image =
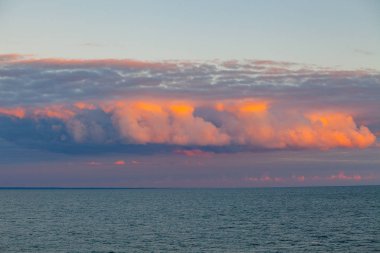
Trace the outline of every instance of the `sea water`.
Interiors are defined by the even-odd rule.
[[[356,187],[265,188],[245,189],[4,189],[0,190],[0,252],[237,252],[380,252],[380,186],[363,186]]]

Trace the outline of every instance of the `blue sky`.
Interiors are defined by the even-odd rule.
[[[198,1],[146,1],[0,0],[0,186],[40,186],[197,187],[240,187],[380,184],[380,142],[380,60],[380,1],[303,1],[299,0],[285,1]]]
[[[229,1],[225,0],[213,1],[175,1],[171,0],[163,1],[69,1],[49,1],[45,0],[29,1],[0,1],[0,28],[2,35],[0,42],[0,52],[9,52],[31,54],[42,57],[87,58],[129,58],[145,60],[176,59],[265,59],[332,66],[354,69],[361,68],[380,68],[379,58],[380,32],[380,3],[376,1],[338,1],[303,1],[299,0],[283,1]]]

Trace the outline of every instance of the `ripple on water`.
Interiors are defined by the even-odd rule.
[[[380,252],[380,186],[367,187],[276,188],[272,189],[156,189],[72,190],[0,190],[0,252],[174,252],[316,252]]]

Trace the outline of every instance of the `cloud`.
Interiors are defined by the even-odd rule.
[[[302,183],[320,182],[318,183],[333,181],[345,181],[350,182],[371,181],[377,178],[375,176],[369,175],[351,174],[347,174],[343,171],[339,171],[338,173],[330,175],[323,176],[319,175],[303,175],[281,176],[271,176],[267,175],[259,176],[246,177],[241,180],[255,184],[263,184],[267,183],[271,184],[292,183],[297,183],[304,184]]]
[[[110,110],[114,123],[119,130],[121,137],[131,142],[140,144],[155,143],[161,143],[179,145],[198,145],[202,146],[209,145],[223,145],[229,143],[229,137],[218,129],[215,125],[201,117],[196,117],[193,113],[194,109],[191,105],[183,103],[159,102],[147,102],[143,101],[131,102],[121,102],[119,101],[112,105]]]
[[[102,44],[90,42],[87,42],[85,43],[80,44],[80,46],[89,47],[95,47],[97,48],[105,46]]]
[[[380,74],[373,70],[340,70],[283,62],[253,60],[220,62],[216,61],[201,62],[171,61],[155,62],[107,59],[101,60],[40,59],[21,55],[1,55],[0,60],[0,138],[23,145],[39,146],[54,150],[75,150],[98,147],[102,150],[131,145],[139,146],[143,149],[157,150],[159,145],[163,145],[161,149],[210,152],[221,150],[228,151],[228,147],[237,147],[241,150],[315,149],[348,148],[367,148],[376,142],[375,133],[380,130],[380,119],[377,113],[380,109]]]
[[[88,161],[90,162],[86,162],[85,164],[91,166],[100,166],[103,164],[101,162],[95,161]]]
[[[113,163],[115,165],[124,165],[127,163],[123,160],[118,160]]]
[[[279,177],[262,176],[260,177],[248,177],[243,180],[251,182],[256,182],[273,183],[281,183],[287,181],[287,178]]]
[[[335,174],[328,177],[328,180],[334,180],[332,181],[341,180],[347,180],[352,181],[350,180],[356,181],[360,181],[364,178],[360,175],[346,175],[344,171],[341,171],[337,174]]]
[[[16,108],[0,108],[0,115],[2,115],[14,117],[19,118],[23,118],[25,117],[25,113],[24,109],[19,107],[14,107]]]
[[[62,123],[65,127],[65,132],[77,143],[101,143],[119,142],[129,144],[162,144],[182,146],[222,146],[235,145],[248,146],[269,149],[306,148],[328,149],[340,147],[349,148],[365,148],[373,144],[376,138],[367,127],[357,125],[352,116],[342,112],[289,111],[272,102],[253,100],[239,99],[223,101],[186,101],[162,100],[150,101],[140,99],[134,100],[111,101],[92,103],[90,107],[75,103],[66,107],[53,105],[43,108],[6,108],[0,109],[0,115],[13,116],[10,112],[23,111],[23,116],[16,121],[22,124],[23,118],[37,123],[49,118]],[[52,121],[51,132],[56,132],[62,134],[61,128]]]
[[[211,152],[205,151],[198,149],[177,149],[173,152],[176,154],[178,154],[190,157],[199,157],[197,156],[206,157],[210,157],[215,153]]]
[[[369,56],[374,55],[374,53],[366,50],[360,49],[355,49],[354,52],[358,54]]]
[[[99,60],[42,59],[19,55],[0,55],[0,72],[2,87],[0,95],[0,106],[32,105],[41,104],[86,101],[102,98],[115,99],[145,95],[155,97],[163,96],[175,98],[199,97],[203,98],[260,97],[286,101],[291,104],[307,103],[325,103],[330,107],[336,105],[350,106],[354,100],[356,105],[366,104],[379,96],[379,72],[372,70],[337,70],[325,68],[291,63],[252,60],[223,62],[213,61],[198,62],[180,61],[167,61],[157,62],[109,59]],[[297,101],[289,101],[293,97],[297,97]]]
[[[293,176],[292,178],[299,182],[304,182],[305,180],[305,176],[301,175],[299,176]]]

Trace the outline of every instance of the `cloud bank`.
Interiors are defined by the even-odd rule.
[[[243,150],[294,149],[366,148],[374,144],[376,140],[374,133],[380,131],[380,119],[378,115],[380,96],[380,73],[370,70],[343,71],[283,62],[249,60],[239,61],[181,62],[177,61],[145,62],[130,60],[88,60],[38,59],[20,55],[1,55],[0,60],[0,138],[22,145],[38,142],[48,149],[57,145],[87,146],[96,145],[103,147],[115,145],[139,145],[143,147],[154,145],[197,147],[204,150],[225,147],[238,147]]]

